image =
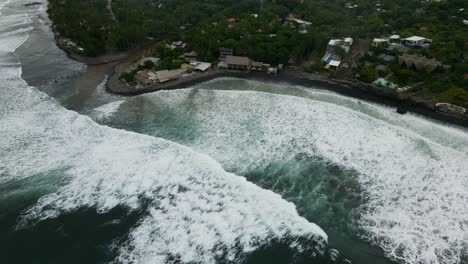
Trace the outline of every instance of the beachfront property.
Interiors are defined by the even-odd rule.
[[[430,39],[418,36],[413,36],[403,39],[402,38],[402,43],[407,46],[410,47],[414,47],[427,48],[429,47],[432,40]]]
[[[429,59],[423,56],[420,56],[408,54],[401,54],[398,59],[400,65],[404,65],[409,68],[414,68],[419,71],[425,71],[429,73],[432,72],[443,64],[441,62],[434,59]]]
[[[322,59],[325,63],[326,64],[324,68],[327,70],[334,69],[338,69],[341,64],[341,60],[340,56],[337,55],[332,53],[327,53]]]
[[[153,71],[149,70],[141,70],[143,71],[138,71],[135,75],[135,80],[139,86],[145,87],[150,86],[154,84],[158,81],[158,79],[156,75]]]
[[[164,83],[169,81],[172,80],[180,78],[182,76],[183,72],[181,69],[177,69],[175,70],[166,70],[156,71],[155,73],[157,77],[159,83]]]
[[[226,69],[232,71],[236,71],[249,72],[251,68],[251,61],[248,57],[236,56],[227,56],[226,59]]]
[[[399,89],[398,85],[395,84],[390,82],[383,78],[379,78],[372,83],[380,87],[384,87],[394,91],[397,91],[398,87]]]
[[[338,55],[339,54],[339,48],[341,48],[345,53],[349,53],[353,43],[353,39],[349,37],[348,38],[340,39],[331,39],[328,43],[326,52],[322,59],[322,61],[326,64],[324,68],[328,70],[333,69],[338,69],[342,63],[341,62],[342,58]]]
[[[269,68],[271,68],[271,66],[272,65],[261,62],[253,61],[251,63],[251,70],[253,71],[257,71],[268,72]]]
[[[211,67],[211,63],[207,62],[204,62],[194,61],[190,63],[192,70],[199,72],[204,72],[208,71]]]
[[[164,83],[178,78],[181,77],[184,72],[184,71],[180,69],[172,70],[165,70],[157,71],[155,72],[149,69],[145,69],[145,70],[138,71],[135,75],[135,81],[137,84],[136,88],[144,88],[150,86],[155,85],[159,83]]]

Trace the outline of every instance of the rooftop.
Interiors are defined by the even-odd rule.
[[[234,56],[227,56],[226,58],[227,64],[242,65],[249,65],[250,63],[250,59],[248,57]]]
[[[423,37],[417,36],[411,36],[413,37],[406,38],[403,40],[410,41],[416,41],[414,42],[426,40],[428,39]]]

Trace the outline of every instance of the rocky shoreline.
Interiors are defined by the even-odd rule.
[[[154,43],[154,41],[143,46],[127,52],[103,55],[95,58],[87,57],[77,54],[60,44],[60,34],[53,29],[57,46],[66,52],[69,58],[89,65],[114,64],[108,74],[109,78],[106,84],[106,90],[111,93],[127,96],[133,96],[161,90],[170,90],[187,88],[197,84],[219,78],[228,77],[245,79],[271,83],[280,83],[303,86],[309,88],[327,90],[343,95],[371,102],[374,102],[395,108],[395,111],[402,113],[410,112],[434,119],[443,122],[468,127],[468,116],[458,117],[446,114],[437,110],[434,103],[427,100],[417,100],[417,98],[407,97],[386,89],[380,89],[373,85],[360,82],[356,80],[352,81],[337,79],[332,79],[320,74],[310,73],[294,70],[289,70],[282,72],[277,75],[271,75],[260,72],[253,72],[247,73],[213,70],[206,73],[196,73],[192,75],[160,85],[146,88],[141,90],[136,90],[119,80],[120,73],[123,72],[126,67],[132,63],[129,59],[151,47]]]
[[[133,88],[128,86],[118,79],[118,72],[128,65],[122,63],[114,66],[107,83],[106,88],[109,92],[121,95],[129,96],[133,96],[161,90],[171,90],[188,88],[197,84],[219,78],[231,77],[264,82],[271,83],[303,86],[307,88],[327,90],[343,95],[371,102],[382,104],[390,107],[394,107],[395,111],[410,112],[434,119],[443,122],[468,127],[468,118],[460,118],[448,115],[437,111],[434,105],[425,101],[415,101],[414,98],[403,96],[395,92],[357,81],[351,81],[336,79],[331,79],[323,75],[304,72],[302,71],[286,71],[276,75],[271,75],[260,72],[254,72],[246,73],[215,70],[203,74],[199,73],[160,85],[137,91]]]

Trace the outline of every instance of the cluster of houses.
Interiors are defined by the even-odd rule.
[[[352,38],[348,37],[347,38],[341,39],[331,39],[328,43],[327,50],[323,58],[322,59],[326,64],[325,69],[337,69],[341,64],[342,59],[340,55],[340,49],[345,53],[349,53],[354,42]]]
[[[208,62],[204,62],[198,61],[198,54],[194,51],[183,54],[184,58],[189,62],[181,65],[180,69],[155,71],[152,69],[147,69],[137,70],[139,69],[150,61],[153,65],[157,66],[160,60],[159,58],[151,57],[145,57],[127,67],[126,72],[130,72],[138,70],[134,77],[136,84],[136,89],[143,89],[147,87],[162,84],[189,75],[194,72],[198,72],[201,73],[206,72],[212,68],[212,64]],[[242,72],[250,72],[252,71],[263,72],[271,74],[277,74],[283,67],[281,64],[277,66],[272,66],[269,64],[255,61],[247,57],[241,56],[234,56],[233,49],[227,48],[220,48],[220,56],[218,66],[219,70]]]
[[[406,38],[401,39],[399,35],[390,35],[392,36],[381,38],[374,38],[372,42],[372,45],[377,47],[392,46],[396,46],[402,45],[408,48],[429,48],[431,43],[432,43],[432,40],[424,37],[417,36],[413,36]]]
[[[168,70],[163,70],[155,71],[151,69],[145,69],[137,71],[134,77],[136,84],[136,89],[142,89],[147,87],[165,83],[182,77],[185,75],[195,72],[204,72],[208,71],[211,67],[211,63],[197,61],[197,56],[196,52],[190,52],[183,55],[189,63],[187,64],[182,64],[180,69]],[[137,69],[142,65],[144,65],[147,61],[151,61],[154,65],[158,65],[160,59],[152,57],[144,57],[135,63],[129,66],[126,71],[129,72],[133,71]]]

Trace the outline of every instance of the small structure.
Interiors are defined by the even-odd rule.
[[[186,53],[185,52],[184,57],[185,59],[190,62],[196,61],[198,56],[197,52],[193,51],[190,52]]]
[[[211,63],[205,62],[200,62],[197,61],[190,63],[195,71],[204,72],[211,68]]]
[[[419,71],[423,70],[429,73],[433,71],[440,66],[442,66],[442,63],[434,59],[429,59],[425,57],[415,55],[407,54],[403,54],[399,56],[399,64],[401,65],[405,65],[410,68],[410,67],[414,67],[415,69]]]
[[[324,56],[323,60],[326,64],[325,69],[337,69],[341,64],[341,58],[337,55],[330,53],[329,53]]]
[[[141,70],[143,71],[138,71],[135,75],[135,80],[137,83],[138,84],[144,87],[145,87],[149,86],[153,84],[157,81],[157,77],[155,73],[150,70]]]
[[[343,39],[331,39],[328,44],[327,50],[328,52],[332,52],[336,50],[335,49],[336,47],[340,47],[347,53],[349,52],[353,43],[353,39],[351,38],[345,38]]]
[[[227,56],[233,56],[233,49],[231,48],[225,48],[223,47],[219,49],[220,56],[219,59],[221,61],[225,61]]]
[[[263,67],[263,63],[261,62],[252,61],[251,64],[251,70],[254,71],[262,71]]]
[[[307,21],[299,19],[297,19],[291,16],[292,17],[287,18],[288,20],[289,21],[298,24],[299,33],[304,34],[308,33],[308,32],[307,28],[312,25],[312,22]]]
[[[417,36],[413,36],[408,38],[403,39],[403,44],[404,44],[410,47],[416,47],[427,48],[429,47],[432,40],[423,37]]]
[[[167,45],[168,48],[172,49],[181,48],[185,48],[187,44],[182,41],[173,41],[171,45]]]
[[[382,38],[374,38],[372,42],[372,45],[376,47],[382,47],[388,45],[390,41],[388,40],[390,39]]]
[[[269,67],[267,71],[268,74],[275,74],[275,76],[278,72],[278,68],[276,67]]]
[[[156,75],[159,82],[162,83],[175,79],[176,79],[182,76],[183,71],[179,69],[175,69],[177,70],[164,70],[155,72]]]
[[[227,22],[232,23],[234,23],[238,20],[235,18],[229,18],[228,17]]]
[[[394,35],[396,34],[392,35],[388,38],[391,44],[392,43],[399,43],[400,41],[400,35]]]
[[[329,68],[336,69],[340,66],[341,62],[342,61],[335,60],[331,60],[329,64],[327,64],[331,67]]]
[[[389,89],[397,91],[398,87],[396,84],[389,82],[383,78],[379,78],[372,83],[381,87],[389,88]]]
[[[185,64],[181,64],[181,70],[185,72],[191,72],[194,68],[194,66],[193,65],[184,63]]]
[[[227,56],[226,58],[227,68],[228,70],[237,71],[249,72],[250,70],[251,65],[251,61],[248,57],[234,56]]]
[[[468,26],[468,20],[463,20],[463,24]]]

